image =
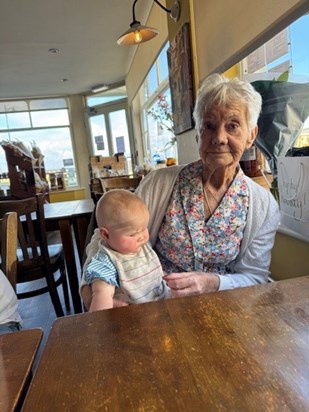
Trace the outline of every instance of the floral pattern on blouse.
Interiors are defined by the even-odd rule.
[[[215,211],[209,219],[205,221],[202,175],[202,162],[198,161],[187,166],[181,171],[175,184],[167,210],[159,231],[158,238],[155,247],[165,272],[187,272],[191,271],[214,272],[220,274],[227,273],[229,265],[235,260],[239,252],[247,217],[249,198],[249,190],[241,168]]]

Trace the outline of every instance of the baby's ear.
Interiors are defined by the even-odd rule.
[[[103,226],[104,227],[100,227],[100,235],[102,239],[107,240],[109,237],[109,233],[107,228]]]

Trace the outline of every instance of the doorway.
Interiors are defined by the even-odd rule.
[[[91,154],[94,156],[101,156],[106,157],[115,155],[117,153],[123,153],[126,158],[127,168],[126,172],[129,174],[133,173],[132,152],[134,154],[133,139],[130,139],[130,126],[127,107],[126,101],[102,105],[90,108],[88,112],[88,120],[91,148]]]

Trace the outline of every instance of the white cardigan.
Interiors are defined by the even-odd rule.
[[[268,281],[271,252],[279,222],[280,215],[278,205],[271,193],[256,183],[247,176],[246,179],[249,189],[249,203],[246,226],[238,257],[230,268],[230,273],[219,275],[220,279],[220,285],[219,290],[230,289],[264,283]],[[179,165],[156,170],[152,172],[143,179],[135,192],[138,196],[144,200],[149,209],[150,215],[149,228],[151,245],[154,245],[170,199],[175,182],[180,172],[186,165]],[[87,247],[87,262],[96,252],[98,247],[99,233],[96,229],[91,241]]]

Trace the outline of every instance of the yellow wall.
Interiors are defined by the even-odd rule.
[[[85,188],[80,188],[76,189],[70,189],[64,190],[50,191],[49,194],[49,199],[50,203],[60,202],[74,200],[78,200],[85,199],[86,197],[86,192]]]
[[[280,280],[295,277],[309,275],[309,260],[308,256],[309,252],[309,243],[279,232],[277,232],[274,247],[272,251],[271,275],[274,280]]]

